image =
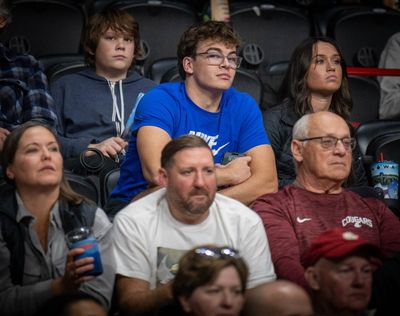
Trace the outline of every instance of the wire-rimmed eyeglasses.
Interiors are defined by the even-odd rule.
[[[195,249],[195,253],[204,256],[220,258],[221,257],[227,257],[240,258],[239,251],[233,248],[229,247],[200,247]]]
[[[195,54],[194,56],[204,56],[207,60],[209,65],[219,66],[224,62],[225,58],[227,59],[229,64],[231,68],[235,69],[239,68],[243,58],[234,54],[224,55],[220,52],[211,50],[204,52]]]
[[[315,140],[319,140],[322,147],[322,148],[327,149],[331,149],[335,148],[339,140],[342,143],[343,147],[347,150],[354,149],[356,145],[356,141],[355,138],[349,137],[338,138],[333,136],[320,136],[318,137],[313,137],[309,138],[299,139],[298,140],[304,142],[302,141]]]

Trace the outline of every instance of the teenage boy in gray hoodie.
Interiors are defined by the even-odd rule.
[[[84,43],[85,59],[89,66],[88,68],[79,72],[62,76],[51,85],[51,91],[54,98],[58,117],[58,125],[57,130],[60,137],[62,154],[65,159],[79,156],[82,151],[88,148],[97,148],[106,156],[114,159],[127,147],[127,140],[122,137],[129,116],[139,94],[144,93],[157,84],[130,69],[135,65],[135,59],[140,53],[139,42],[140,38],[138,25],[128,12],[117,10],[108,10],[91,16],[88,24]]]

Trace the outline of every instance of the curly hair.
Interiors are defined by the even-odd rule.
[[[242,45],[242,41],[240,37],[227,23],[219,21],[213,21],[212,20],[204,22],[192,26],[184,32],[180,39],[177,49],[178,65],[180,76],[184,79],[186,76],[183,66],[183,59],[188,56],[195,58],[196,51],[199,43],[208,40],[215,40],[234,47],[237,49]]]

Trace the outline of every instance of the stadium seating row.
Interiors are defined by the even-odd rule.
[[[263,110],[276,103],[277,90],[280,84],[290,56],[293,50],[303,39],[313,35],[325,35],[336,39],[343,52],[348,65],[372,67],[377,65],[378,58],[388,37],[394,33],[400,31],[400,12],[378,4],[352,5],[337,5],[335,1],[321,1],[322,5],[317,5],[318,1],[246,1],[230,1],[231,23],[244,39],[244,45],[240,54],[244,57],[243,72],[249,71],[251,77],[260,77],[265,102],[259,102]],[[81,38],[89,15],[108,6],[125,10],[132,14],[139,23],[142,40],[141,44],[145,53],[142,60],[137,61],[137,65],[142,74],[158,82],[178,79],[175,67],[176,45],[181,34],[186,28],[209,14],[209,1],[201,1],[95,0],[78,1],[74,0],[13,0],[13,23],[1,34],[0,40],[19,51],[32,54],[42,62],[51,81],[62,73],[83,65]],[[364,78],[352,77],[350,81],[350,87],[355,103],[352,119],[358,123],[378,118],[379,88],[375,78]],[[252,90],[252,95],[260,96],[256,90]],[[325,5],[333,2],[336,5]]]
[[[385,161],[393,161],[400,164],[400,153],[398,150],[400,143],[400,121],[386,120],[379,120],[362,123],[356,130],[356,137],[362,156],[365,169],[370,182],[372,185],[372,179],[370,170],[371,166],[375,161],[379,161],[380,157],[385,157]],[[98,178],[85,177],[67,172],[66,176],[73,189],[99,205],[104,206],[107,201],[109,195],[116,184],[119,177],[120,169],[115,169]],[[400,216],[400,203],[399,199],[385,199],[384,201],[399,218]],[[354,190],[360,194],[363,194],[363,191]],[[370,196],[371,192],[368,190],[365,193]]]
[[[248,68],[260,67],[266,70],[283,61],[287,61],[293,50],[301,40],[311,35],[326,35],[336,39],[343,51],[348,65],[365,66],[377,66],[377,58],[391,34],[400,31],[400,12],[383,6],[361,5],[344,5],[309,7],[292,6],[266,1],[233,1],[230,6],[231,24],[242,36],[245,43],[242,53]],[[1,41],[21,52],[26,52],[38,57],[61,54],[82,54],[81,39],[88,15],[101,7],[94,7],[90,12],[84,2],[69,0],[13,0],[13,22],[1,36]],[[182,32],[190,25],[200,20],[205,13],[196,11],[196,7],[189,1],[108,0],[108,6],[126,10],[133,15],[140,25],[143,46],[146,52],[145,70],[156,60],[176,55],[176,45]]]

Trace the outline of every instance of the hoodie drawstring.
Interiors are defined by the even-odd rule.
[[[120,94],[121,106],[119,110],[117,99],[115,92],[115,82],[113,82],[109,80],[107,80],[111,93],[113,102],[112,121],[115,122],[117,135],[121,136],[125,128],[124,117],[124,99],[122,87],[122,80],[118,80],[119,86],[119,90]]]

